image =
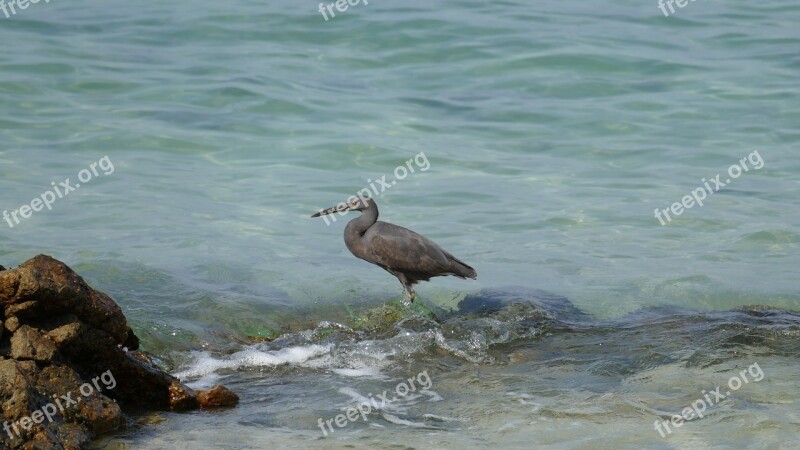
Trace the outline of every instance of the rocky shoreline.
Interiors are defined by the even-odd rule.
[[[138,351],[139,340],[128,325],[120,307],[107,295],[93,289],[67,265],[46,255],[38,255],[15,269],[0,268],[0,400],[2,407],[0,448],[73,449],[84,448],[98,435],[121,429],[125,424],[124,408],[134,407],[138,410],[186,410],[236,405],[239,396],[220,385],[208,391],[195,391],[153,364],[145,353]]]

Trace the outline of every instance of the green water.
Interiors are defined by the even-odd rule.
[[[146,346],[171,370],[198,384],[220,380],[243,396],[241,407],[216,414],[163,415],[155,425],[135,427],[104,445],[143,448],[469,447],[646,448],[790,448],[800,428],[796,391],[797,319],[751,324],[736,316],[724,319],[748,333],[776,333],[763,341],[735,341],[735,356],[716,358],[729,349],[709,325],[644,336],[636,330],[670,328],[677,314],[690,322],[749,304],[800,310],[798,276],[800,237],[800,96],[797,89],[800,6],[785,0],[759,2],[699,0],[664,18],[657,1],[543,2],[361,2],[325,22],[316,2],[233,2],[147,3],[75,1],[32,4],[9,18],[0,13],[0,210],[16,211],[69,177],[74,186],[81,172],[106,156],[114,166],[19,223],[0,221],[0,264],[12,267],[41,252],[60,258],[118,301]],[[410,335],[342,337],[326,343],[311,335],[321,321],[346,322],[354,309],[375,307],[401,296],[400,283],[383,271],[351,256],[341,240],[346,216],[331,224],[307,216],[341,201],[383,176],[396,183],[377,196],[382,219],[422,232],[477,269],[478,281],[439,278],[416,289],[430,305],[451,310],[465,295],[492,297],[485,292],[552,292],[589,315],[587,328],[509,339],[489,336],[491,327],[436,341],[438,328],[413,329]],[[353,400],[346,392],[388,388],[428,368],[437,395],[411,400],[383,416],[323,437],[315,420],[335,416]],[[675,412],[756,361],[765,372],[765,380],[745,387],[713,415],[661,438],[652,426],[659,411]],[[663,226],[655,216],[720,174],[724,183],[731,165],[746,164],[749,170]],[[414,167],[416,172],[398,181],[396,167]],[[286,334],[271,345],[252,341]],[[423,153],[428,164],[405,163]],[[341,342],[368,347],[339,350]]]

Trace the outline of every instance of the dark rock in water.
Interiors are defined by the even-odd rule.
[[[579,310],[565,297],[542,290],[511,287],[502,289],[486,289],[474,294],[469,295],[459,302],[455,315],[485,315],[499,312],[515,305],[529,305],[534,306],[556,319],[567,322],[584,320],[588,317]]]
[[[145,409],[184,410],[207,406],[228,406],[236,404],[238,396],[223,387],[217,387],[207,392],[196,392],[155,366],[138,348],[138,340],[118,305],[107,295],[89,287],[82,278],[64,264],[41,254],[15,269],[0,271],[0,401],[3,405],[0,434],[0,448],[84,448],[96,435],[117,430],[125,423],[121,407],[132,406]]]

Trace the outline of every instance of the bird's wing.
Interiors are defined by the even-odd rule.
[[[432,241],[417,233],[402,227],[383,222],[377,222],[367,232],[366,236],[374,256],[378,263],[388,268],[407,273],[419,273],[433,275],[438,275],[448,270],[451,264],[445,251]]]

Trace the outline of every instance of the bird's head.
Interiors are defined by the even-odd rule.
[[[350,196],[348,200],[328,209],[322,210],[310,216],[313,218],[338,212],[341,213],[345,213],[349,211],[363,211],[373,206],[374,202],[370,197],[354,196]]]

